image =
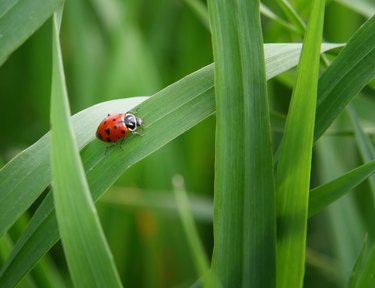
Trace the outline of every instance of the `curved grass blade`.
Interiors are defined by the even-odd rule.
[[[322,75],[319,80],[318,93],[318,97],[314,138],[314,142],[323,134],[351,100],[356,96],[369,81],[375,77],[375,16],[373,16],[355,33],[335,60]]]
[[[276,182],[278,217],[277,270],[277,287],[302,287],[304,274],[306,238],[308,207],[308,194],[309,190],[312,152],[313,142],[319,66],[319,52],[322,36],[325,1],[316,0],[312,4],[310,18],[305,37],[304,44],[298,69],[297,83],[292,96],[284,134],[281,144],[279,161],[276,173]]]
[[[29,37],[41,26],[64,1],[65,0],[51,0],[47,1],[41,0],[7,0],[0,4],[0,39],[1,43],[0,48],[0,65],[4,63],[11,53],[13,52]]]
[[[50,183],[49,150],[49,132],[41,139],[18,155],[3,167],[0,171],[0,210],[0,238],[23,212],[31,205]],[[78,147],[81,149],[94,139],[96,124],[100,122],[105,115],[110,112],[125,112],[131,110],[138,105],[147,99],[147,97],[134,97],[130,98],[110,101],[98,104],[84,110],[72,116],[72,123],[75,134]],[[301,44],[265,44],[267,80],[293,67],[297,64],[301,49]],[[168,91],[171,91],[171,96],[180,95],[179,89],[184,91],[184,98],[180,101],[187,102],[185,98],[194,97],[195,93],[211,89],[211,96],[213,102],[213,65],[209,65],[201,70],[191,74],[180,81],[178,85],[171,86]],[[322,46],[322,52],[341,46],[336,44],[326,44]],[[202,81],[194,75],[204,76]],[[204,79],[211,79],[209,82]],[[177,132],[175,128],[172,130]],[[190,119],[188,115],[185,116]]]
[[[141,104],[148,97],[138,97],[109,101],[95,105],[78,113],[71,118],[78,146],[81,148],[89,143],[94,138],[96,126],[108,112],[122,112],[130,110],[139,104],[139,114],[144,118],[146,123],[145,136],[140,139],[128,139],[124,152],[115,151],[103,158],[104,148],[102,144],[94,141],[83,152],[82,156],[90,188],[95,200],[104,193],[123,171],[183,133],[210,115],[215,112],[213,80],[213,64],[191,74],[156,94],[145,103]],[[29,148],[21,153],[0,170],[0,210],[5,213],[0,213],[0,237],[14,222],[36,199],[50,183],[49,150],[49,133]],[[53,211],[52,197],[48,196],[37,211],[23,235],[16,244],[9,259],[0,272],[0,281],[6,287],[13,287],[58,240],[59,236]],[[265,44],[267,80],[289,69],[297,64],[301,48],[301,44]],[[335,47],[334,45],[323,45],[322,52]]]
[[[208,1],[211,23],[215,70],[216,126],[214,220],[214,233],[215,243],[212,264],[212,268],[224,287],[274,287],[276,279],[276,214],[270,124],[267,96],[265,65],[262,34],[260,22],[260,1],[240,1]]]
[[[59,36],[59,28],[61,21],[61,15],[55,14],[53,24],[53,59],[51,105],[51,166],[54,201],[58,223],[59,232],[62,240],[65,255],[73,282],[76,287],[121,287],[121,282],[97,215],[96,209],[86,180],[77,146],[73,137],[73,133],[70,121],[70,114],[61,54]]]
[[[20,215],[25,212],[43,191],[47,188],[51,181],[49,160],[50,134],[46,133],[41,139],[18,155],[3,167],[0,171],[0,209],[0,237],[4,234]],[[149,98],[147,97],[135,97],[126,99],[115,100],[95,105],[80,112],[74,115],[71,119],[78,147],[82,148],[92,140],[95,134],[96,124],[100,122],[109,111],[122,112],[131,110],[137,105]]]
[[[314,215],[342,196],[349,192],[364,181],[370,176],[375,173],[375,160],[373,160],[352,170],[344,175],[328,183],[315,188],[310,191],[309,200],[309,217]]]

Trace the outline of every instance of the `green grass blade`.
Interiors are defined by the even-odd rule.
[[[370,19],[355,33],[335,60],[322,75],[319,80],[317,109],[316,113],[315,136],[315,142],[322,135],[343,110],[346,106],[362,89],[369,81],[375,77],[375,16]]]
[[[192,215],[188,197],[184,185],[184,181],[181,175],[175,175],[172,180],[178,209],[185,233],[187,239],[189,243],[190,248],[192,252],[195,264],[198,272],[201,278],[202,286],[205,287],[219,287],[215,284],[213,276],[209,272],[210,266],[202,244],[199,238],[198,232],[195,226],[193,215]]]
[[[203,25],[209,30],[210,30],[210,26],[208,12],[206,6],[201,1],[197,0],[185,0],[185,1],[192,9],[196,14],[200,20]]]
[[[293,92],[287,119],[285,130],[280,149],[280,157],[276,174],[277,203],[278,213],[277,272],[277,287],[302,287],[304,274],[306,237],[308,206],[308,196],[310,181],[311,162],[313,142],[319,65],[319,52],[322,36],[325,1],[313,1],[310,18],[307,29],[299,66],[296,86]]]
[[[358,119],[357,114],[351,104],[348,108],[349,115],[355,132],[355,139],[363,162],[367,162],[372,161],[375,157],[375,150],[373,144],[368,136],[364,132],[360,124]],[[364,210],[368,216],[366,218],[374,219],[375,215],[375,177],[369,177],[368,181],[370,189],[365,192],[367,200],[364,200],[367,204]],[[374,239],[375,235],[375,229],[372,220],[368,220],[364,219],[363,220],[366,226],[366,230],[368,231],[370,239]]]
[[[220,1],[208,1],[213,41],[215,69],[216,117],[215,186],[214,209],[214,233],[215,243],[212,268],[221,281],[224,287],[275,287],[275,247],[276,243],[275,206],[271,138],[268,106],[262,33],[260,23],[260,1]]]
[[[355,288],[357,287],[359,278],[361,274],[362,270],[363,261],[366,250],[367,242],[367,237],[365,237],[362,247],[358,255],[357,259],[355,263],[348,282],[348,288]]]
[[[333,203],[322,217],[326,216],[325,220],[331,222],[330,229],[334,243],[333,251],[338,263],[341,276],[342,287],[346,284],[363,243],[363,236],[365,232],[364,228],[360,220],[360,216],[353,200],[353,195],[348,194]],[[328,182],[336,178],[345,173],[352,164],[354,156],[350,154],[353,150],[352,140],[346,139],[343,137],[322,137],[316,146],[315,152],[318,166],[317,175],[321,181]],[[350,237],[345,237],[348,231],[350,231]],[[341,122],[342,118],[338,120]],[[344,152],[350,152],[347,154]]]
[[[374,287],[375,285],[375,279],[374,275],[375,267],[375,243],[373,243],[371,247],[369,255],[366,263],[364,267],[362,272],[361,272],[357,283],[356,288],[363,288]]]
[[[267,17],[272,20],[291,31],[295,33],[301,33],[301,30],[297,28],[297,27],[286,21],[282,19],[272,11],[269,7],[262,3],[260,3],[260,12],[266,17]],[[303,31],[304,31],[303,29],[302,33],[303,35]]]
[[[276,3],[280,6],[284,13],[291,23],[293,23],[297,29],[299,33],[303,35],[304,32],[306,28],[304,22],[297,12],[290,3],[286,0],[277,0]]]
[[[374,160],[354,169],[342,176],[328,183],[321,186],[315,188],[310,191],[309,200],[309,217],[310,217],[321,211],[321,210],[353,189],[367,179],[367,178],[375,173],[375,160]]]
[[[265,44],[266,66],[266,75],[268,80],[282,73],[282,71],[286,71],[290,68],[295,67],[298,63],[302,47],[302,44],[292,43],[294,44]],[[321,49],[321,53],[336,48],[344,46],[343,44],[337,44],[323,43]],[[287,69],[285,65],[290,67]]]
[[[125,207],[128,209],[137,210],[148,209],[153,211],[158,214],[174,217],[178,216],[178,209],[175,196],[162,190],[142,190],[146,192],[142,194],[136,189],[133,189],[129,187],[126,188],[126,193],[124,193],[125,188],[115,187],[111,187],[100,199],[100,203],[104,203],[108,205],[113,205],[121,207]],[[213,217],[213,206],[212,199],[209,197],[194,194],[194,193],[187,191],[188,200],[188,204],[191,209],[190,211],[195,221],[201,223],[212,223]]]
[[[59,229],[68,265],[73,282],[76,287],[121,287],[120,279],[118,275],[107,243],[99,222],[94,203],[93,203],[73,134],[69,118],[70,114],[65,82],[58,34],[61,18],[55,15],[53,28],[53,59],[51,105],[51,166],[54,200]]]
[[[0,65],[4,63],[11,53],[15,51],[21,44],[39,28],[52,14],[64,1],[62,0],[51,0],[47,1],[41,0],[8,0],[0,2],[0,39],[1,43],[0,48]]]
[[[348,109],[350,117],[351,120],[354,127],[355,134],[355,138],[361,155],[363,161],[366,162],[370,161],[374,159],[375,159],[375,150],[373,145],[370,139],[366,136],[361,127],[356,113],[353,108],[349,106]],[[375,179],[374,179],[370,181],[371,188],[375,194]]]
[[[128,139],[125,151],[114,151],[113,156],[103,157],[104,145],[95,140],[82,154],[85,168],[89,176],[89,184],[95,200],[104,193],[123,171],[153,152],[215,112],[213,80],[213,66],[209,65],[166,88],[155,95],[147,102],[140,105],[140,114],[145,117],[146,124],[145,135],[142,139]],[[21,153],[4,167],[0,172],[0,211],[0,235],[4,234],[14,222],[36,199],[44,190],[50,182],[49,151],[49,133],[31,147]],[[0,271],[0,282],[4,283],[4,287],[13,287],[52,246],[59,238],[56,225],[51,196],[47,198],[32,219],[22,238],[16,243],[15,248],[7,262]],[[94,139],[96,126],[108,112],[115,111],[122,112],[130,110],[144,101],[146,96],[109,101],[95,105],[78,113],[71,118],[78,146],[82,148]],[[283,72],[297,64],[301,46],[297,44],[279,44],[275,45],[265,45],[267,80]],[[334,47],[330,45],[323,45],[322,52]],[[149,126],[153,122],[158,125]],[[146,135],[151,132],[150,138]]]
[[[56,243],[59,238],[59,234],[55,215],[50,212],[53,210],[53,201],[52,194],[49,194],[40,206],[22,235],[15,245],[10,256],[2,267],[0,274],[0,280],[3,287],[14,287],[22,280],[25,275],[50,248]]]

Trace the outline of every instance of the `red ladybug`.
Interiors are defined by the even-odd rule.
[[[104,119],[102,121],[99,125],[96,132],[96,137],[101,140],[105,142],[112,142],[114,143],[121,139],[122,139],[121,143],[129,132],[129,131],[133,134],[140,134],[136,131],[138,127],[143,126],[143,121],[141,118],[137,117],[131,111],[126,113],[116,114],[112,115],[108,114],[108,116]]]

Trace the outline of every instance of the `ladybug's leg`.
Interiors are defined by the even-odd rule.
[[[116,143],[112,143],[112,144],[106,146],[104,154],[106,157],[107,152],[114,147]]]
[[[125,138],[122,138],[120,142],[120,149],[123,150],[122,145],[123,147],[123,141],[124,143]]]
[[[134,135],[135,134],[140,136],[144,136],[144,134],[142,133],[140,133],[136,131],[132,131],[130,132]]]

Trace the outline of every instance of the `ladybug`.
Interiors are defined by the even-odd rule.
[[[143,125],[143,120],[140,118],[135,116],[134,112],[128,112],[126,113],[115,114],[111,115],[109,113],[106,118],[102,120],[97,129],[96,133],[96,137],[100,140],[105,142],[114,143],[121,139],[121,144],[129,132],[140,135],[136,130],[139,127]]]

